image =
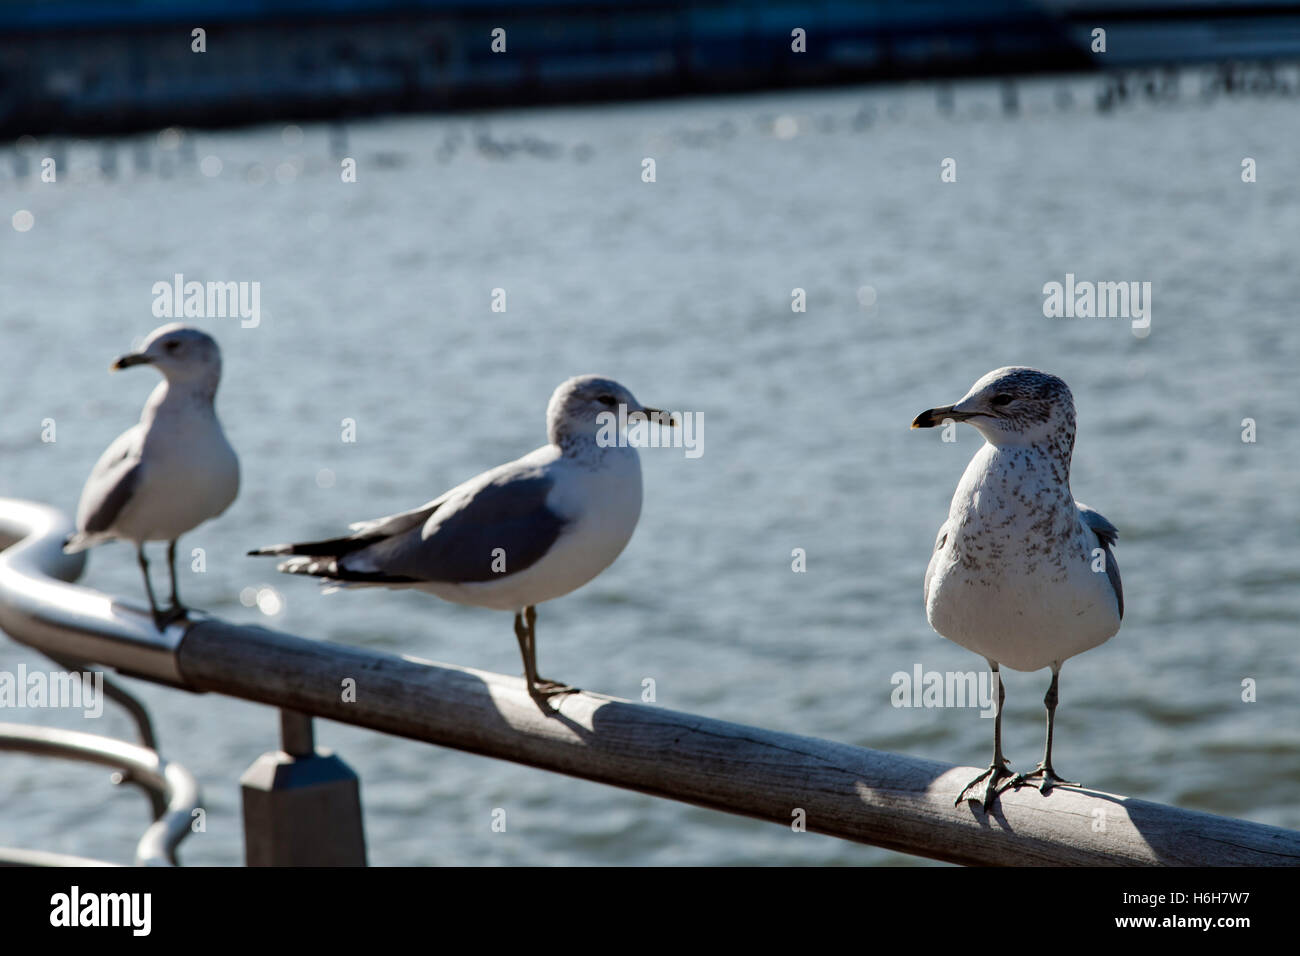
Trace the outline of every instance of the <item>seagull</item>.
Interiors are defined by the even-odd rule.
[[[240,465],[216,415],[214,401],[221,374],[221,355],[215,339],[199,329],[173,322],[152,331],[139,351],[121,356],[110,367],[115,371],[139,365],[154,365],[165,377],[148,398],[139,422],[112,442],[97,462],[82,492],[74,532],[64,544],[65,553],[74,553],[116,538],[134,542],[155,624],[161,629],[187,613],[178,596],[175,566],[176,541],[180,535],[223,513],[238,495]],[[144,549],[145,541],[167,541],[171,583],[171,608],[164,612],[156,603]]]
[[[1115,526],[1098,512],[1074,500],[1068,481],[1075,436],[1075,412],[1071,392],[1062,378],[1028,367],[1004,367],[985,374],[958,403],[924,411],[913,420],[911,428],[927,428],[951,422],[970,422],[986,439],[960,479],[924,578],[927,621],[942,636],[987,658],[998,692],[992,765],[963,789],[954,804],[970,799],[989,809],[997,793],[1036,780],[1043,795],[1054,786],[1080,786],[1057,777],[1051,760],[1060,667],[1066,659],[1104,643],[1119,631],[1124,608],[1121,578],[1111,550],[1119,535]],[[1047,733],[1043,759],[1032,773],[1012,776],[1001,749],[1001,717],[1005,693],[998,674],[1001,663],[1018,671],[1053,670],[1046,698]]]
[[[641,405],[627,388],[608,378],[589,375],[568,379],[556,388],[547,407],[547,444],[520,458],[477,475],[416,509],[350,525],[353,534],[324,541],[276,545],[252,551],[250,555],[290,555],[277,570],[323,578],[334,588],[344,586],[376,586],[419,589],[455,603],[515,612],[514,625],[529,692],[538,701],[577,689],[539,676],[536,667],[535,605],[566,595],[595,578],[617,558],[631,538],[642,507],[642,481],[638,452],[614,424],[639,420],[674,425],[675,420],[658,409]]]

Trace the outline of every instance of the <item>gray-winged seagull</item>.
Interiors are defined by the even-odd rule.
[[[571,378],[555,389],[547,408],[548,443],[523,457],[480,474],[414,510],[350,525],[354,534],[325,541],[277,545],[249,552],[254,555],[292,555],[277,567],[282,572],[318,576],[338,586],[377,586],[420,589],[452,602],[515,612],[514,626],[530,694],[540,700],[575,688],[539,677],[536,669],[535,605],[565,595],[592,580],[615,560],[629,541],[640,515],[642,483],[638,452],[628,442],[609,441],[608,429],[602,437],[601,413],[617,414],[621,404],[629,417],[638,415],[670,424],[661,411],[641,405],[625,387],[609,379],[590,375]]]
[[[118,358],[111,367],[114,371],[145,364],[156,366],[164,378],[147,400],[139,423],[120,435],[99,458],[84,488],[77,511],[77,530],[65,544],[65,552],[74,553],[115,538],[134,542],[155,622],[160,627],[186,613],[178,595],[175,566],[176,538],[221,513],[236,499],[239,487],[239,464],[215,412],[214,401],[221,374],[221,354],[215,339],[198,329],[172,322],[153,331],[138,351]],[[143,545],[147,541],[168,541],[172,607],[164,613],[155,601]]]
[[[1074,500],[1068,480],[1075,437],[1075,412],[1070,390],[1061,378],[1031,368],[1006,366],[984,375],[957,404],[927,410],[915,418],[912,428],[932,428],[947,421],[971,423],[986,440],[969,464],[958,485],[923,581],[927,619],[937,633],[987,658],[999,690],[992,765],[963,789],[955,801],[982,799],[977,787],[983,781],[982,803],[987,811],[997,793],[1038,777],[1044,795],[1055,785],[1076,786],[1057,777],[1051,759],[1059,673],[1064,660],[1105,642],[1119,630],[1124,608],[1121,578],[1111,550],[1118,531],[1105,517]],[[998,673],[1000,663],[1023,672],[1051,666],[1052,680],[1046,695],[1047,729],[1044,757],[1034,772],[1012,776],[1001,749],[1001,714],[1005,695]]]

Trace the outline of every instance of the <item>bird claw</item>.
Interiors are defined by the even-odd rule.
[[[172,624],[187,617],[189,609],[180,605],[176,605],[165,611],[157,610],[153,611],[153,617],[156,628],[160,631],[164,630]]]
[[[981,804],[987,814],[998,795],[1010,785],[1013,775],[1006,762],[1000,764],[995,763],[965,786],[954,802],[954,806],[960,806],[964,799]],[[982,795],[979,789],[972,790],[985,780]]]
[[[579,692],[579,688],[559,682],[538,678],[529,688],[530,694],[536,698],[544,700],[557,695]]]
[[[1040,763],[1036,769],[1028,773],[1017,774],[1007,785],[1017,787],[1023,786],[1032,786],[1034,778],[1038,778],[1037,788],[1041,794],[1046,795],[1055,787],[1082,787],[1081,783],[1067,781],[1057,776],[1051,767]]]

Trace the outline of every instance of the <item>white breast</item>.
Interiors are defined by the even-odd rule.
[[[198,525],[222,513],[236,498],[239,486],[238,460],[214,414],[173,417],[161,415],[152,422],[146,434],[137,483],[131,498],[115,523],[114,530],[120,537],[137,541],[173,540]]]
[[[927,618],[939,634],[994,661],[1017,670],[1035,670],[1063,660],[1106,641],[1119,630],[1118,604],[1103,565],[1094,570],[1099,539],[1082,521],[1067,487],[1053,480],[1052,461],[1029,449],[999,449],[986,444],[971,462],[958,487],[926,575]]]

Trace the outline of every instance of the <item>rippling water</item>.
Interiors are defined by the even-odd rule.
[[[49,148],[0,152],[1,493],[74,509],[81,484],[104,445],[134,420],[156,378],[146,369],[110,377],[106,364],[154,327],[152,284],[173,277],[261,282],[261,325],[207,319],[227,358],[218,407],[243,463],[243,493],[227,514],[181,541],[207,551],[207,573],[181,577],[191,603],[232,620],[514,674],[521,669],[508,615],[381,590],[327,595],[242,555],[251,545],[337,533],[345,522],[403,509],[544,441],[543,405],[560,379],[588,371],[617,376],[646,403],[704,414],[704,455],[643,451],[646,500],[638,532],[620,560],[592,585],[539,611],[539,659],[544,674],[630,698],[653,676],[661,706],[973,766],[987,763],[991,725],[972,710],[891,707],[895,671],[980,669],[983,661],[930,631],[921,604],[921,578],[952,491],[980,439],[965,428],[954,445],[906,427],[917,411],[956,399],[987,369],[1022,362],[1055,371],[1073,386],[1080,422],[1072,487],[1118,526],[1128,614],[1118,637],[1064,667],[1055,761],[1065,774],[1103,790],[1300,828],[1300,595],[1295,238],[1298,234],[1295,101],[1262,99],[1092,110],[1092,79],[1021,84],[1019,115],[1003,116],[994,84],[958,84],[952,116],[937,112],[933,87],[885,88],[368,122],[332,148],[358,161],[358,182],[342,184],[325,127],[190,134],[178,149],[116,143],[117,176],[103,180],[101,146],[71,145],[57,186],[13,178]],[[762,863],[908,863],[908,857],[323,722],[317,736],[361,773],[371,861],[379,864]],[[200,776],[209,827],[184,845],[189,864],[240,863],[239,773],[278,740],[273,709],[133,683],[154,712],[165,752]],[[101,770],[0,755],[0,842],[126,860],[147,819],[139,795],[112,790]],[[1065,278],[1153,283],[1152,334],[1138,339],[1125,319],[1046,319],[1042,285]],[[1017,768],[1032,766],[1040,751],[1046,672],[1007,675],[1006,745]],[[129,547],[95,550],[85,582],[136,599],[142,590]],[[0,717],[129,735],[128,722],[113,710],[94,723],[69,712],[0,712]],[[241,590],[271,584],[284,600],[273,620],[240,602]],[[33,652],[0,638],[0,670],[45,666]],[[807,574],[791,573],[791,549],[807,549]],[[494,807],[508,808],[508,832],[491,832]],[[34,216],[29,232],[6,225],[20,208]],[[1258,183],[1241,182],[1242,158],[1256,159]],[[940,183],[942,159],[956,159],[957,182]],[[357,421],[357,443],[340,442],[342,419]],[[656,183],[641,181],[643,157],[656,159]],[[507,312],[490,311],[494,288],[506,289]],[[806,289],[807,312],[791,312],[794,288]],[[1242,419],[1255,419],[1258,441],[1242,442]],[[56,421],[57,442],[39,441],[45,418]],[[1257,701],[1242,702],[1244,679],[1257,682]]]

